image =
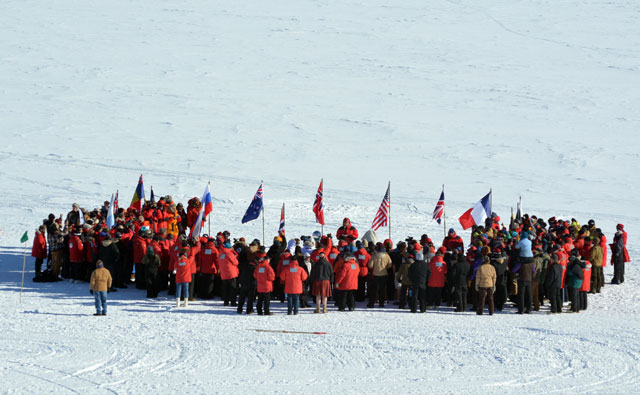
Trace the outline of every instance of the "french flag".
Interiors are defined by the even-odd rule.
[[[459,221],[463,228],[465,230],[470,228],[474,225],[484,225],[484,220],[491,215],[491,196],[492,192],[491,191],[486,195],[471,208],[459,217]]]

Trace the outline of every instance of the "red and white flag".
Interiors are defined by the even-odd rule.
[[[280,221],[279,230],[278,232],[284,236],[285,236],[285,205],[284,202],[281,211],[281,216]]]
[[[323,180],[321,180],[315,199],[313,206],[313,211],[316,217],[316,222],[322,225],[325,225],[324,213],[323,192]]]
[[[465,230],[470,228],[474,225],[484,225],[485,219],[491,215],[491,191],[486,195],[479,201],[475,203],[473,207],[466,211],[459,219],[459,221],[463,228]]]
[[[372,228],[374,231],[380,228],[380,227],[384,227],[388,226],[389,213],[390,207],[390,182],[382,202],[374,219],[372,224]]]
[[[433,219],[437,221],[438,224],[440,224],[444,213],[444,207],[445,203],[444,198],[444,188],[437,203],[433,213]]]

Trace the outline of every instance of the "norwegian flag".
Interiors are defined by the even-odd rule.
[[[437,203],[433,213],[433,219],[437,221],[438,224],[440,224],[444,213],[444,204],[445,206],[444,197],[444,189],[441,193],[439,200]]]
[[[313,206],[313,211],[316,217],[316,222],[322,225],[325,225],[324,214],[323,191],[323,180],[321,180],[315,199]]]
[[[372,224],[372,228],[374,231],[382,227],[388,226],[388,222],[390,205],[390,182],[382,202],[374,219]]]
[[[114,205],[114,212],[117,212],[119,208],[118,197],[119,190],[118,192],[118,189],[115,195],[114,202],[113,207]]]
[[[284,237],[285,233],[285,205],[284,202],[281,211],[281,215],[279,229],[279,233],[283,235]]]

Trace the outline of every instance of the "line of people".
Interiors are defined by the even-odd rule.
[[[310,307],[309,296],[315,296],[315,313],[326,313],[328,300],[333,300],[339,311],[354,310],[357,302],[368,300],[367,308],[384,307],[389,302],[414,312],[440,308],[443,304],[463,313],[470,308],[481,315],[486,304],[491,315],[495,309],[502,311],[509,300],[517,306],[517,313],[526,314],[537,311],[548,299],[551,313],[560,313],[565,299],[571,302],[570,313],[587,308],[587,293],[599,293],[604,285],[603,269],[607,262],[607,239],[592,219],[582,227],[574,219],[567,221],[551,218],[547,222],[534,216],[523,215],[505,228],[495,214],[482,226],[473,226],[469,246],[465,251],[463,239],[451,228],[438,249],[425,233],[418,241],[410,237],[394,246],[391,240],[378,241],[373,230],[361,236],[347,217],[335,234],[305,236],[287,241],[284,233],[277,235],[268,249],[257,240],[248,243],[244,238],[232,239],[229,231],[219,232],[216,236],[188,237],[188,231],[194,224],[201,204],[198,198],[190,199],[186,211],[168,195],[156,202],[147,202],[141,211],[118,209],[115,214],[116,226],[111,229],[104,227],[109,202],[99,209],[84,211],[75,203],[64,221],[51,214],[36,232],[32,253],[35,258],[36,281],[58,281],[60,275],[76,282],[88,281],[101,264],[110,275],[108,291],[112,292],[131,283],[147,292],[147,297],[155,299],[162,290],[176,296],[176,305],[199,299],[210,300],[217,296],[241,313],[253,314],[255,308],[260,315],[271,315],[270,301],[287,301],[287,314],[297,315],[300,308]],[[624,264],[629,261],[624,226],[619,224],[611,247],[614,270],[613,284],[624,283]],[[46,259],[47,270],[41,270]]]

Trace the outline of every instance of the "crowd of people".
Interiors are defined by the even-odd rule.
[[[148,201],[138,210],[134,208],[114,210],[115,224],[111,229],[105,225],[110,202],[93,211],[83,210],[75,203],[65,219],[51,214],[36,231],[32,251],[35,261],[35,281],[57,281],[90,282],[90,290],[96,299],[96,315],[106,315],[107,293],[132,286],[145,291],[148,298],[156,298],[161,291],[175,296],[177,308],[196,299],[211,300],[217,297],[240,314],[272,315],[271,302],[287,303],[287,314],[295,315],[303,308],[314,308],[313,313],[328,313],[328,300],[334,301],[338,311],[354,311],[357,302],[368,301],[367,307],[395,307],[415,313],[447,306],[454,307],[456,312],[474,311],[481,316],[487,305],[489,315],[505,309],[510,301],[518,314],[529,314],[549,302],[551,315],[563,312],[564,302],[569,302],[564,312],[576,313],[587,308],[587,295],[600,293],[605,284],[603,269],[607,265],[608,247],[614,270],[612,284],[624,283],[624,265],[630,260],[626,247],[627,235],[622,224],[618,224],[611,245],[592,219],[582,226],[575,220],[543,219],[527,215],[513,219],[507,228],[494,213],[483,225],[473,226],[468,246],[452,228],[439,246],[425,233],[418,240],[410,237],[395,244],[390,240],[378,240],[375,232],[369,230],[362,237],[347,217],[335,235],[316,233],[287,241],[284,231],[275,236],[269,248],[256,239],[249,242],[242,237],[232,238],[228,231],[195,237],[188,236],[195,224],[202,204],[197,197],[189,200],[186,210],[169,195],[154,202]]]

